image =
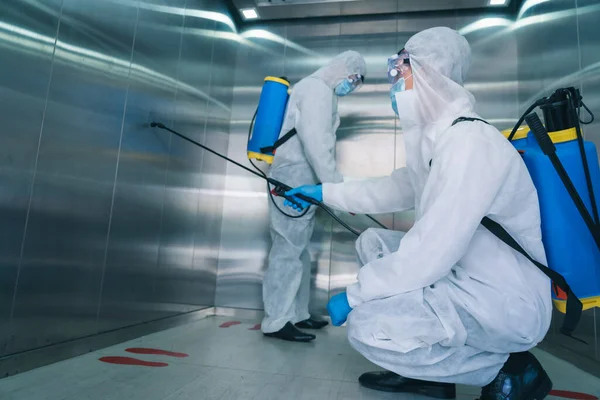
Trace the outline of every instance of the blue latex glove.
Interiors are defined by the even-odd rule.
[[[309,207],[311,204],[295,196],[295,195],[300,194],[311,198],[316,200],[320,202],[323,201],[323,194],[321,185],[306,185],[290,190],[285,193],[286,196],[292,196],[299,205],[294,204],[288,200],[285,200],[284,205],[292,208],[297,211],[301,211]]]
[[[332,321],[333,326],[340,326],[345,323],[349,314],[352,310],[349,304],[346,292],[342,292],[332,297],[327,305],[327,309]]]

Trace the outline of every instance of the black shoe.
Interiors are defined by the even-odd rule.
[[[316,330],[321,329],[328,325],[328,322],[323,320],[318,320],[311,318],[308,319],[303,321],[301,321],[295,324],[296,327],[302,329],[314,329]]]
[[[482,389],[481,400],[541,400],[548,396],[553,387],[552,382],[537,359],[530,352],[511,354],[508,360],[493,381]]]
[[[392,372],[386,371],[380,372],[372,372],[361,375],[359,379],[359,383],[366,388],[388,392],[399,392],[419,394],[430,397],[442,399],[452,399],[456,398],[456,386],[452,384],[423,381],[403,377]]]
[[[289,321],[282,329],[276,332],[270,333],[264,333],[265,336],[270,337],[277,338],[288,341],[301,342],[309,342],[315,339],[317,336],[303,332],[298,329]]]

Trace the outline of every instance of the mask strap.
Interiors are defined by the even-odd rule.
[[[396,86],[400,81],[401,80],[405,81],[404,82],[404,84],[406,84],[406,80],[412,77],[413,76],[412,72],[410,75],[405,78],[401,76],[392,86],[392,88]]]

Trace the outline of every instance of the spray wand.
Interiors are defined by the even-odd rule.
[[[288,196],[284,194],[293,188],[279,181],[269,177],[265,174],[251,169],[236,161],[224,155],[219,153],[200,143],[170,128],[159,122],[151,122],[150,126],[165,130],[180,138],[205,150],[229,162],[266,181],[274,187],[271,193],[277,196],[282,197],[294,204],[300,206],[293,196]],[[352,228],[338,217],[335,214],[331,209],[321,202],[301,194],[294,195],[295,196],[309,203],[322,209],[326,212],[341,225],[356,236],[360,236],[360,232]],[[367,216],[372,220],[385,229],[386,227],[370,216]]]

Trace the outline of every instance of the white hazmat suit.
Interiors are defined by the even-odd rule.
[[[337,56],[325,66],[296,84],[290,97],[281,132],[281,136],[293,128],[298,132],[277,150],[268,176],[293,187],[303,185],[329,182],[333,183],[340,182],[344,179],[336,167],[335,154],[336,132],[340,122],[337,108],[337,97],[333,90],[345,79],[354,74],[366,75],[366,64],[359,52],[347,51]],[[295,219],[289,218],[281,213],[269,202],[270,226],[272,245],[263,282],[263,296],[265,315],[262,324],[262,332],[267,333],[278,332],[288,321],[294,324],[310,317],[308,310],[310,290],[310,258],[308,247],[314,226],[315,209],[311,209],[305,216]],[[274,198],[280,209],[284,209],[283,198]],[[285,212],[295,214],[294,210]]]
[[[340,210],[356,213],[387,213],[415,209],[417,222],[408,233],[372,229],[362,234],[356,245],[361,265],[357,283],[347,288],[348,300],[353,309],[348,318],[348,337],[352,346],[375,364],[405,377],[422,380],[483,386],[492,381],[511,353],[529,350],[543,339],[549,328],[551,316],[550,280],[525,258],[502,242],[479,224],[485,215],[501,224],[533,258],[545,264],[546,260],[541,238],[540,219],[537,193],[525,165],[517,151],[495,128],[482,122],[461,122],[451,127],[457,117],[475,117],[473,96],[462,86],[470,64],[470,47],[465,38],[449,28],[434,28],[416,34],[406,44],[413,75],[414,89],[397,93],[396,98],[406,146],[407,166],[395,171],[388,177],[366,181],[323,185],[324,203]]]

